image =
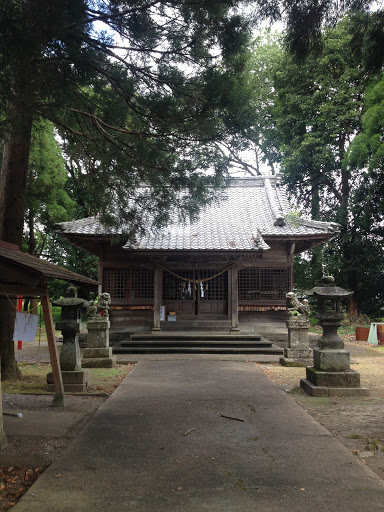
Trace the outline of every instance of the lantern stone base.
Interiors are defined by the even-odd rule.
[[[80,370],[78,371],[62,371],[62,376],[64,388],[64,392],[83,392],[87,391],[90,380],[90,370]],[[55,392],[55,389],[53,377],[53,372],[47,374],[47,390],[51,392]]]
[[[332,349],[315,348],[313,351],[313,363],[315,368],[321,371],[330,372],[346,372],[350,371],[350,353],[344,349]]]
[[[116,356],[112,356],[112,348],[110,347],[108,348],[87,348],[83,350],[83,354],[82,365],[83,368],[109,368],[116,367],[117,363],[116,360]]]
[[[300,386],[306,393],[312,396],[369,396],[369,389],[360,386],[360,374],[354,370],[342,371],[322,371],[312,367],[307,367],[306,372],[306,379],[301,379]]]

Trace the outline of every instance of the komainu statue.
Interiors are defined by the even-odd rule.
[[[300,315],[305,316],[309,316],[310,310],[308,300],[304,299],[303,302],[300,302],[297,297],[296,293],[292,292],[288,292],[286,295],[286,299],[287,311],[289,316],[296,316]]]
[[[110,294],[105,292],[100,294],[97,302],[89,302],[86,311],[87,315],[91,318],[94,318],[98,316],[103,312],[102,314],[105,319],[108,319],[109,315],[109,308],[111,300],[110,298]]]

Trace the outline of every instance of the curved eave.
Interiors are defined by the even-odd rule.
[[[286,235],[288,236],[276,235],[269,236],[263,234],[263,237],[266,243],[271,243],[275,242],[279,243],[286,242],[290,242],[295,244],[293,255],[296,255],[309,250],[318,246],[330,240],[336,233],[320,233],[316,235],[313,234],[309,235]]]
[[[235,258],[242,254],[253,258],[261,258],[264,251],[262,250],[232,249],[139,249],[132,249],[124,248],[128,252],[137,256],[149,256],[154,255],[165,258],[175,256],[186,258],[188,256],[207,256],[218,257],[219,255],[227,258],[230,257]]]
[[[60,235],[67,240],[73,245],[99,257],[101,248],[105,244],[111,244],[112,239],[117,239],[117,235],[101,234],[94,235],[90,234],[79,234],[67,233],[59,231]],[[121,241],[117,245],[123,246],[127,242],[127,238],[121,238]]]

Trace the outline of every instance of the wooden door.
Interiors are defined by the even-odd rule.
[[[164,271],[163,278],[163,301],[167,308],[168,312],[173,311],[177,314],[182,315],[195,316],[224,315],[228,315],[228,275],[227,271],[219,275],[217,270],[194,269],[178,270],[173,273]]]

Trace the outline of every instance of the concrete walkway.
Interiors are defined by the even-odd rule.
[[[87,425],[68,447],[59,461],[53,463],[12,510],[16,512],[117,512],[124,511],[147,512],[242,512],[249,510],[260,512],[345,511],[373,512],[384,509],[384,483],[321,426],[302,410],[291,398],[278,388],[251,362],[196,360],[140,361],[115,392],[98,410]]]

